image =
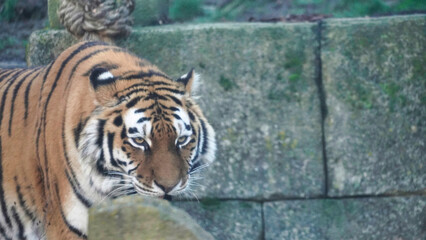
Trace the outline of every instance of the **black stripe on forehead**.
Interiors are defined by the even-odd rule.
[[[169,98],[173,101],[178,105],[182,106],[182,102],[178,99],[175,97],[171,95],[164,95]]]
[[[144,71],[135,74],[129,75],[131,76],[120,77],[119,80],[127,80],[140,79],[154,76],[158,76],[169,80],[174,81],[164,74],[160,72],[152,71],[154,70],[150,70],[147,72],[142,72]]]
[[[154,108],[155,104],[153,104],[147,107],[143,108],[142,108],[135,110],[135,113],[142,113],[148,110],[150,110]]]

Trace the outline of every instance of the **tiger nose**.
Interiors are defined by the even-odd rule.
[[[159,183],[158,181],[154,180],[155,185],[156,185],[166,193],[166,194],[173,190],[180,182],[180,181],[172,183],[173,184]]]

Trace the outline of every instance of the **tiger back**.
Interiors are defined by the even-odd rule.
[[[98,42],[84,42],[72,46],[59,55],[57,59],[47,66],[29,69],[0,70],[0,239],[87,239],[88,209],[94,204],[105,199],[134,194],[164,198],[184,195],[189,191],[194,180],[193,176],[214,160],[216,147],[213,129],[192,97],[197,84],[197,76],[193,70],[176,80],[170,78],[153,65],[121,48]]]

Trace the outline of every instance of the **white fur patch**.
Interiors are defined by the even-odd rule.
[[[126,125],[127,129],[132,128],[136,128],[138,131],[138,133],[131,133],[133,134],[128,133],[129,137],[141,137],[145,139],[150,146],[151,146],[151,140],[147,137],[151,131],[152,126],[151,121],[145,121],[141,123],[137,123],[141,118],[145,117],[144,113],[136,113],[134,112],[138,109],[134,108],[130,108],[127,112],[124,117],[124,121]],[[137,147],[139,146],[134,146]]]
[[[74,194],[70,194],[68,199],[65,199],[65,206],[64,210],[65,214],[65,217],[68,223],[79,230],[84,233],[87,233],[88,223],[88,210],[79,200]]]
[[[97,80],[104,81],[102,80],[107,80],[115,77],[113,75],[111,72],[107,71],[108,72],[105,72],[99,75]]]

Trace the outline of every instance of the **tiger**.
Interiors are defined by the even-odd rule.
[[[8,240],[21,239],[87,239],[89,208],[104,200],[132,194],[169,199],[173,196],[182,196],[191,186],[195,174],[213,162],[216,150],[215,133],[195,99],[199,76],[192,70],[177,79],[170,78],[156,66],[125,49],[102,42],[80,42],[66,49],[47,66],[22,69],[0,69],[0,214],[0,238]]]

